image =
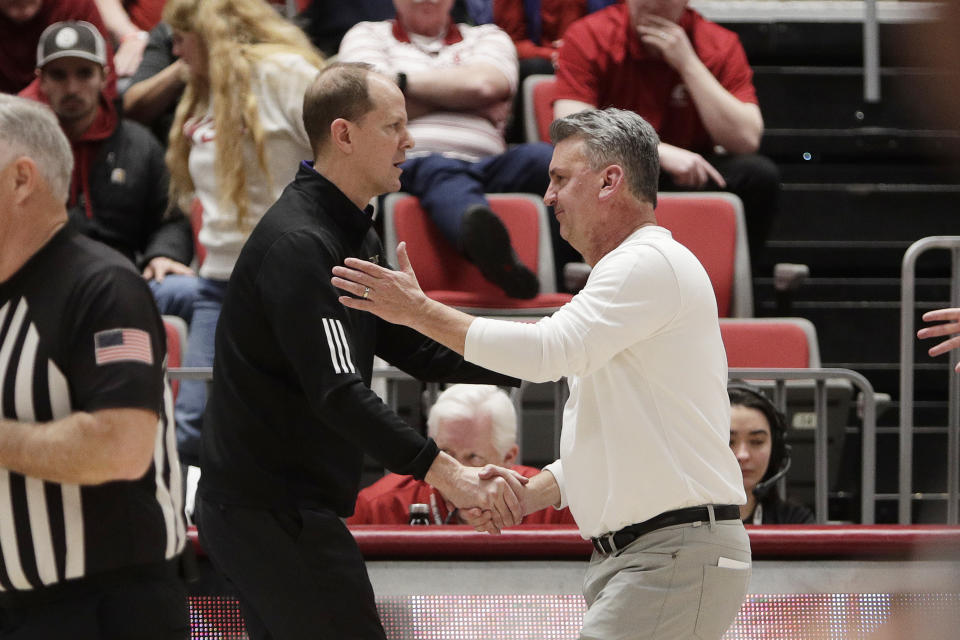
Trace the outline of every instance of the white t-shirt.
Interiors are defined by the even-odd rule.
[[[305,92],[319,71],[299,55],[292,53],[276,53],[256,62],[251,80],[251,89],[256,96],[265,142],[265,152],[270,174],[269,178],[261,169],[252,140],[245,135],[244,156],[249,207],[243,226],[237,225],[236,210],[232,203],[221,203],[215,168],[215,142],[217,134],[212,104],[204,118],[187,120],[183,131],[192,142],[188,164],[196,195],[203,206],[203,223],[198,238],[208,253],[199,273],[202,277],[221,280],[228,279],[247,237],[264,213],[276,200],[285,186],[294,178],[301,161],[312,159],[312,152],[302,119],[302,105]],[[230,132],[230,135],[244,135],[244,132]]]
[[[491,369],[536,382],[568,378],[571,394],[564,408],[560,459],[546,468],[557,478],[564,506],[569,506],[584,537],[594,537],[645,520],[666,511],[705,504],[743,504],[745,499],[739,466],[728,445],[730,414],[727,392],[727,363],[720,333],[714,292],[704,269],[690,251],[675,241],[666,228],[650,226],[637,230],[596,264],[584,289],[553,315],[533,325],[480,318],[473,321],[466,337],[465,359]]]
[[[392,21],[358,23],[345,34],[338,53],[338,62],[366,62],[391,78],[399,72],[448,69],[460,66],[484,63],[497,68],[509,80],[510,96],[503,101],[472,111],[435,111],[412,120],[408,127],[416,145],[406,156],[411,157],[433,153],[474,161],[506,151],[504,129],[518,81],[518,64],[516,50],[509,36],[497,26],[490,24],[475,26],[463,24],[454,25],[446,38],[429,39],[414,35],[409,36]],[[398,39],[398,32],[404,40]]]

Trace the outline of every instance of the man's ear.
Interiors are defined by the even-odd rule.
[[[337,118],[331,123],[330,128],[331,142],[339,148],[343,153],[350,153],[353,151],[352,130],[352,122],[342,118]]]
[[[10,181],[8,185],[11,189],[14,204],[20,205],[29,198],[38,187],[42,179],[39,169],[34,160],[26,156],[21,156],[14,159],[8,167],[10,173],[4,178]]]
[[[624,172],[621,166],[617,165],[610,165],[602,171],[602,186],[598,196],[600,200],[606,199],[617,193],[624,184],[625,178]]]

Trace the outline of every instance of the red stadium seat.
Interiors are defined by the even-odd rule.
[[[720,319],[720,329],[730,368],[819,368],[821,364],[816,329],[809,320],[802,318],[768,318],[732,319]]]
[[[752,281],[746,232],[741,201],[736,195],[726,193],[698,192],[694,193],[659,193],[656,211],[658,224],[670,230],[676,240],[691,250],[704,266],[711,280],[717,300],[719,317],[751,317],[753,312]]]
[[[528,76],[523,83],[524,116],[525,136],[527,142],[550,141],[549,132],[549,127],[553,120],[553,108],[556,92],[556,81],[555,76],[547,74]]]
[[[177,368],[182,366],[184,349],[186,345],[187,333],[187,326],[185,321],[180,317],[168,315],[164,315],[162,318],[164,325],[166,337],[167,351],[167,368]],[[175,399],[180,385],[178,380],[171,380],[171,388]]]
[[[507,297],[501,289],[484,278],[477,267],[468,261],[445,239],[420,206],[418,198],[398,192],[387,197],[384,204],[384,226],[385,248],[388,261],[396,267],[396,246],[401,241],[406,241],[408,254],[421,286],[428,296],[443,303],[481,315],[543,315],[551,313],[571,299],[570,295],[556,292],[552,247],[546,210],[540,198],[527,194],[489,194],[490,205],[508,228],[513,246],[522,262],[538,276],[542,293],[532,299],[524,300]]]

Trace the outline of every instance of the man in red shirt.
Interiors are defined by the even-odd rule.
[[[557,64],[558,98],[554,105],[555,119],[584,109],[614,107],[632,110],[651,123],[660,137],[661,190],[727,190],[739,196],[744,204],[752,261],[756,268],[776,209],[779,192],[779,173],[771,160],[757,154],[763,131],[763,121],[752,81],[752,73],[738,35],[709,21],[687,6],[688,0],[630,0],[606,9],[577,20],[565,33]]]
[[[553,73],[552,62],[555,57],[563,35],[568,26],[581,17],[615,3],[620,0],[493,0],[493,13],[494,23],[508,33],[516,46],[518,57],[521,62],[521,78],[529,74],[524,74],[523,61],[534,59],[546,60],[549,64],[538,69],[537,73]]]
[[[446,389],[438,398],[430,412],[428,420],[428,435],[434,439],[440,449],[457,459],[463,465],[475,467],[493,464],[509,467],[527,477],[535,476],[541,470],[513,463],[517,455],[516,430],[517,421],[514,407],[507,393],[492,385],[457,384]],[[411,504],[426,504],[429,510],[428,517],[430,524],[462,524],[456,509],[450,508],[441,494],[426,482],[416,480],[411,476],[389,474],[359,493],[354,514],[347,520],[347,524],[408,524]],[[575,524],[568,509],[546,508],[526,516],[521,524]]]

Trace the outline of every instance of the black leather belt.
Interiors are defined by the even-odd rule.
[[[628,526],[616,531],[592,539],[593,545],[597,551],[603,554],[610,554],[625,547],[638,538],[655,530],[674,525],[698,522],[709,522],[710,518],[707,506],[699,506],[675,510],[662,513],[646,521]],[[740,520],[739,506],[734,505],[713,505],[714,521],[731,520]]]

